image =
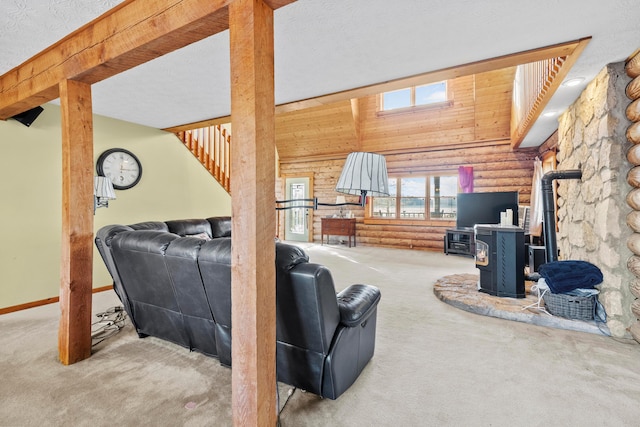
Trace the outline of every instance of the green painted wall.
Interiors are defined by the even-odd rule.
[[[61,148],[60,111],[56,104],[45,104],[45,110],[29,128],[14,120],[0,121],[0,218],[3,230],[0,245],[0,309],[58,296],[60,275],[61,203],[61,175],[62,171]],[[115,147],[126,148],[138,156],[142,163],[143,175],[139,184],[132,189],[116,192],[117,200],[111,201],[109,208],[97,209],[95,217],[95,231],[105,224],[128,224],[142,221],[231,215],[231,198],[174,135],[159,130],[99,116],[94,116],[94,162],[103,151]],[[94,266],[93,287],[110,286],[111,279],[97,251],[94,248]]]

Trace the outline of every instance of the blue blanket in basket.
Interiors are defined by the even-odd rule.
[[[552,293],[565,293],[580,288],[590,289],[603,281],[603,277],[602,273],[598,267],[586,261],[570,260],[565,261],[555,261],[543,264],[539,268],[539,274],[544,278]]]

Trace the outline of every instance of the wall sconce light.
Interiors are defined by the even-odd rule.
[[[360,203],[350,203],[344,202],[344,196],[338,196],[335,204],[327,203],[319,203],[317,198],[309,199],[294,199],[290,200],[276,201],[276,210],[283,210],[299,208],[316,209],[320,206],[341,206],[351,205],[364,207],[366,203],[366,196],[389,196],[388,176],[385,157],[379,154],[366,152],[352,152],[348,156],[334,191],[341,193],[360,196]],[[289,204],[300,201],[311,202],[314,204],[300,206]]]
[[[103,176],[94,176],[94,215],[97,208],[108,207],[109,200],[115,200],[116,198],[113,186],[111,180]]]

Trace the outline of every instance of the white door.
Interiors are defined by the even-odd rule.
[[[285,210],[285,240],[309,242],[310,220],[311,209],[303,208],[294,208]],[[310,198],[310,179],[307,177],[295,177],[285,179],[285,197],[288,200],[301,199],[306,199]],[[292,202],[289,206],[297,206],[312,205],[312,202],[299,201],[301,202]]]

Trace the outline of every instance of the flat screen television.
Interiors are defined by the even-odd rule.
[[[467,228],[472,228],[477,224],[500,224],[500,213],[508,209],[512,209],[513,213],[513,225],[518,225],[518,204],[519,200],[517,191],[512,191],[508,192],[465,193],[458,193],[457,198],[456,227],[460,229]]]

